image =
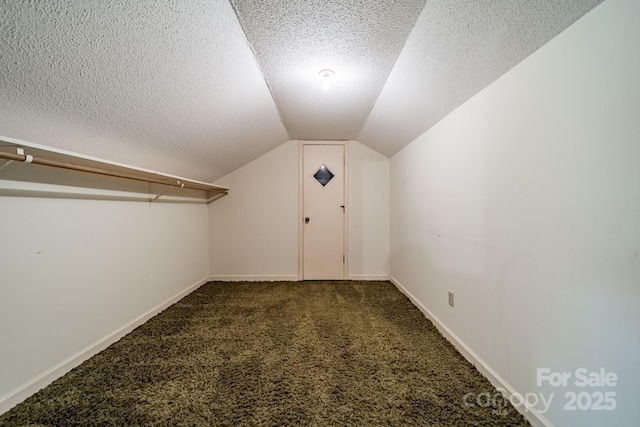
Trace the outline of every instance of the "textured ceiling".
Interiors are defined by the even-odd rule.
[[[229,172],[286,141],[287,134],[278,116],[274,103],[231,6],[227,0],[170,0],[136,1],[73,0],[39,1],[0,0],[0,135],[8,136],[111,160],[202,180],[212,180]]]
[[[427,0],[340,0],[255,1],[227,0],[80,0],[0,0],[0,135],[209,182],[237,168],[289,139],[356,139],[386,155],[393,154],[595,6],[600,0]],[[319,69],[334,68],[333,88],[326,93],[320,89]]]
[[[380,95],[364,127],[358,136],[358,140],[389,157],[431,127],[449,113],[524,59],[603,0],[429,0],[421,14]]]
[[[425,0],[307,0],[287,1],[231,0],[240,22],[262,68],[290,137],[294,139],[355,139],[373,106],[378,95],[424,5]],[[335,73],[332,79],[332,89],[325,92],[321,87],[321,79],[318,73],[323,69],[332,69]]]

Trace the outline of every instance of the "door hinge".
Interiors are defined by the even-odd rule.
[[[345,255],[343,253],[342,259],[344,265],[345,262]]]

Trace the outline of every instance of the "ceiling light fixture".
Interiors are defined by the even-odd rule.
[[[334,71],[330,69],[324,69],[319,72],[319,74],[322,78],[322,89],[326,91],[330,90],[331,84],[330,78],[334,75]]]

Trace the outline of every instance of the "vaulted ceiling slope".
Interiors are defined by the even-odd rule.
[[[283,1],[233,0],[149,0],[143,1],[105,0],[0,0],[0,135],[210,182],[260,156],[288,139],[356,139],[389,157],[598,4],[601,0],[363,0],[301,0]],[[318,73],[322,68],[334,69],[333,88],[327,92],[321,91]]]
[[[388,156],[392,155],[539,48],[585,14],[603,0],[428,0],[374,107],[358,137],[359,141]]]
[[[140,1],[70,0],[42,1],[0,0],[0,135],[6,136],[132,165],[206,181],[214,180],[283,143],[288,137],[268,89],[234,12],[228,0],[156,0]]]

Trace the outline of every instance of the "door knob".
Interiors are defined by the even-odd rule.
[[[309,223],[310,219],[309,217],[305,217],[305,220],[304,218],[305,223]]]

